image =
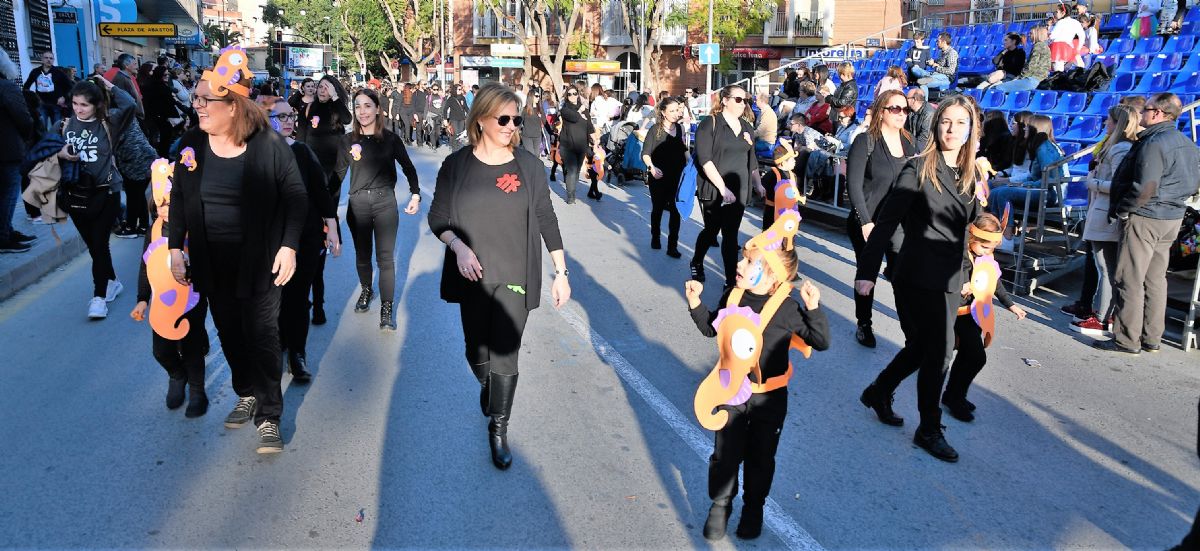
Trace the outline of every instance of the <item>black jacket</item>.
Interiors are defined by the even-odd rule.
[[[314,152],[304,143],[297,141],[289,145],[297,161],[297,166],[306,189],[306,195],[308,199],[308,210],[306,216],[301,238],[302,242],[313,244],[324,241],[324,219],[337,218],[337,206],[328,190],[324,172]]]
[[[1026,58],[1023,48],[1015,48],[1012,50],[1004,50],[997,54],[993,59],[993,63],[996,69],[1004,71],[1008,75],[1015,77],[1019,76],[1024,69]]]
[[[1110,218],[1121,217],[1132,214],[1159,220],[1174,220],[1183,218],[1186,210],[1185,199],[1196,194],[1200,185],[1200,155],[1195,144],[1175,127],[1174,120],[1150,126],[1138,134],[1138,138],[1115,172],[1111,186],[1111,201]]]
[[[850,147],[847,162],[847,189],[852,205],[851,216],[856,217],[859,225],[865,225],[876,221],[885,198],[896,185],[904,164],[899,164],[900,169],[895,170],[891,155],[883,140],[873,138],[867,131],[855,138]],[[902,133],[901,140],[904,157],[912,157],[918,153],[911,139]],[[898,250],[903,241],[903,229],[897,228],[893,236],[891,250]],[[868,157],[867,150],[872,140],[876,140]]]
[[[588,138],[592,131],[592,124],[588,117],[580,112],[578,106],[569,101],[565,101],[559,111],[563,121],[562,129],[559,134],[560,148],[582,153],[588,149]]]
[[[44,104],[56,104],[59,98],[66,98],[69,94],[74,84],[64,69],[56,66],[51,67],[49,72],[53,85],[53,91],[48,93],[36,92],[34,85],[38,77],[42,72],[42,68],[40,64],[30,72],[23,86],[23,90],[34,90],[37,94]]]
[[[913,138],[918,151],[923,151],[928,143],[931,135],[931,127],[933,123],[933,117],[935,110],[927,101],[922,104],[922,108],[916,112],[910,112],[907,116],[904,128],[906,129]]]
[[[243,228],[242,255],[235,293],[240,298],[247,298],[267,291],[273,283],[272,265],[280,246],[297,250],[308,207],[305,186],[297,166],[295,155],[281,136],[271,130],[261,130],[252,135],[247,142],[243,175]],[[192,129],[181,138],[180,150],[190,147],[195,151],[196,170],[192,171],[180,161],[175,164],[169,216],[174,228],[169,237],[169,249],[182,249],[187,239],[191,261],[191,273],[196,291],[205,294],[211,293],[214,279],[208,257],[209,245],[205,231],[204,212],[200,191],[209,136],[199,129]]]
[[[858,89],[855,80],[852,79],[844,81],[838,86],[833,94],[825,98],[827,103],[834,109],[840,109],[848,106],[853,107],[857,101],[858,97]]]
[[[22,92],[14,82],[6,80],[0,80],[0,162],[17,162],[23,160],[26,150],[26,139],[30,134],[33,127],[33,118],[26,104]]]
[[[968,227],[980,210],[972,188],[966,194],[960,193],[953,171],[938,154],[939,166],[937,176],[942,189],[938,191],[930,182],[919,182],[918,175],[925,162],[920,158],[911,159],[903,169],[895,186],[887,196],[876,220],[876,224],[859,259],[855,280],[875,280],[894,231],[902,225],[905,235],[895,266],[891,268],[894,283],[927,290],[960,293],[963,282],[962,263],[965,252]]]
[[[528,241],[526,267],[528,276],[525,300],[526,309],[532,310],[540,306],[541,288],[542,257],[538,242],[540,237],[548,251],[562,250],[563,244],[557,219],[550,201],[550,193],[545,168],[540,159],[522,148],[515,148],[514,153],[518,168],[518,179],[527,185],[529,202],[527,227]],[[474,182],[464,182],[459,175],[467,161],[467,155],[473,155],[473,148],[465,147],[447,156],[442,164],[437,177],[433,199],[430,206],[428,222],[434,236],[438,237],[447,230],[453,230],[470,247],[469,236],[465,236],[455,221],[464,215],[456,207],[458,193],[469,193]],[[470,282],[458,272],[455,253],[447,246],[445,253],[440,289],[442,299],[451,303],[460,303],[478,283]]]
[[[466,105],[465,96],[455,94],[447,96],[443,108],[443,117],[448,121],[455,122],[466,121],[469,110]],[[457,125],[455,130],[462,130]]]
[[[739,118],[740,128],[736,132],[727,124],[723,115],[713,115],[700,122],[695,133],[694,151],[698,185],[698,196],[701,201],[711,201],[722,198],[718,188],[707,179],[703,166],[711,160],[722,175],[725,184],[734,194],[739,202],[744,205],[748,203],[752,192],[751,176],[757,172],[758,166],[754,145],[750,143],[742,147],[746,135],[750,136],[752,141],[755,131],[754,127],[743,118]],[[729,151],[736,148],[722,147],[723,143],[734,143],[746,152],[732,156]]]

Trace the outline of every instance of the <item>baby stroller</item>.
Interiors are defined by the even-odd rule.
[[[629,180],[637,180],[644,181],[646,168],[641,159],[641,151],[642,141],[636,134],[638,124],[631,122],[623,122],[609,131],[606,144],[608,171],[609,175],[616,178],[615,185],[622,186]]]

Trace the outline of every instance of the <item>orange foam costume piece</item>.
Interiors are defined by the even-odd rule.
[[[170,271],[170,256],[166,238],[162,231],[164,221],[160,216],[151,227],[151,241],[143,256],[147,277],[152,289],[152,296],[149,308],[149,324],[156,334],[168,340],[182,340],[190,330],[190,322],[183,316],[198,303],[199,298],[190,285],[180,285]],[[176,166],[165,159],[157,159],[151,165],[151,182],[154,204],[158,206],[166,203],[171,189],[171,176]]]

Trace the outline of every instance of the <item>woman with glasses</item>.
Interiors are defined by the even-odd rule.
[[[847,187],[852,207],[846,222],[847,231],[858,263],[885,198],[894,187],[907,160],[918,153],[913,137],[904,129],[907,113],[907,101],[903,91],[889,90],[879,95],[871,106],[867,131],[854,139],[850,147],[847,162]],[[872,327],[873,291],[865,295],[854,294],[855,312],[857,321],[856,340],[865,347],[873,348],[877,345]],[[904,238],[903,229],[898,228],[883,250],[890,271]]]
[[[542,162],[519,147],[520,100],[512,90],[500,84],[489,84],[478,90],[466,126],[471,146],[449,155],[440,168],[428,219],[431,230],[447,247],[441,281],[441,297],[448,302],[459,304],[468,364],[481,385],[480,404],[483,414],[489,417],[488,439],[494,466],[505,471],[513,462],[506,437],[518,376],[518,357],[528,312],[540,305],[542,278],[542,242],[550,253],[555,271],[551,293],[556,308],[566,305],[571,293],[562,241]]]
[[[755,130],[751,120],[752,114],[748,107],[749,99],[745,90],[733,85],[721,89],[719,102],[713,107],[712,115],[697,127],[695,141],[695,152],[699,174],[698,192],[704,225],[697,237],[694,254],[690,266],[692,280],[705,282],[704,260],[709,248],[717,243],[717,236],[721,234],[721,253],[727,286],[734,283],[740,254],[739,233],[745,209],[752,192],[765,195],[759,176],[753,138]]]
[[[593,126],[587,111],[583,106],[579,89],[572,87],[567,90],[560,112],[562,119],[562,128],[559,134],[558,149],[562,162],[567,204],[574,204],[576,197],[576,188],[581,170],[589,149],[589,137],[593,132]]]
[[[668,214],[667,256],[678,259],[682,256],[678,249],[678,237],[681,221],[681,217],[675,203],[681,176],[687,160],[688,151],[684,142],[685,133],[680,123],[684,113],[685,103],[681,98],[667,97],[659,103],[654,124],[647,132],[641,157],[647,168],[647,186],[650,192],[652,207],[650,223],[651,227],[651,249],[661,249],[661,222],[664,212]]]
[[[536,157],[541,157],[543,145],[543,125],[544,117],[541,105],[541,92],[531,92],[526,98],[522,111],[523,123],[521,127],[521,146]]]
[[[350,171],[349,201],[347,219],[354,245],[361,292],[355,306],[355,312],[366,313],[374,296],[372,288],[373,273],[371,254],[374,245],[379,273],[380,329],[395,330],[394,309],[395,274],[394,249],[399,218],[395,189],[398,177],[396,163],[400,164],[411,195],[404,212],[409,215],[416,214],[421,200],[417,172],[401,139],[383,127],[379,98],[372,89],[360,89],[353,97],[355,116],[352,133],[345,136],[339,149],[335,174],[329,185],[337,186]]]
[[[444,117],[443,111],[445,102],[445,98],[442,94],[441,85],[433,84],[427,97],[427,107],[424,120],[425,126],[424,134],[425,144],[436,150],[440,143],[440,136],[443,125]]]
[[[451,151],[456,151],[464,144],[458,137],[465,129],[465,123],[469,109],[466,102],[463,85],[458,83],[453,86],[453,92],[446,100],[444,108],[444,124],[447,130]]]
[[[294,383],[307,384],[312,378],[307,369],[306,350],[310,312],[309,291],[323,253],[330,252],[335,256],[340,256],[341,251],[335,205],[327,190],[327,181],[314,153],[307,145],[294,139],[298,115],[293,107],[278,97],[260,96],[259,102],[268,110],[270,126],[284,138],[295,156],[298,168],[307,192],[308,209],[296,254],[297,260],[295,276],[283,287],[279,318],[281,345],[288,352],[287,361]]]
[[[172,276],[182,284],[192,283],[196,292],[206,296],[222,348],[232,373],[232,386],[239,399],[224,423],[227,428],[239,428],[253,420],[259,431],[258,453],[278,453],[284,449],[278,426],[284,406],[281,385],[279,321],[282,287],[293,277],[308,201],[294,155],[282,137],[270,130],[266,112],[249,98],[249,88],[213,71],[205,71],[192,99],[199,118],[199,128],[187,132],[180,141],[181,155],[175,166],[169,213],[172,229],[168,238]],[[239,49],[226,50],[217,66],[231,67],[230,56],[246,54]],[[184,258],[185,239],[189,257]]]
[[[307,121],[305,128],[305,142],[316,154],[327,180],[332,174],[336,163],[342,136],[345,136],[345,126],[350,123],[352,117],[346,106],[346,95],[339,81],[331,75],[326,75],[319,80],[316,87],[316,101],[309,103],[301,112],[301,118]],[[312,285],[313,323],[319,325],[325,324],[326,316],[323,306],[325,289],[323,273],[326,259],[326,255],[321,255]],[[329,182],[328,193],[336,205],[340,201],[339,192],[341,180]]]

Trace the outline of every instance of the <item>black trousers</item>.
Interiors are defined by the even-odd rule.
[[[945,396],[953,398],[966,398],[970,385],[986,364],[987,356],[982,340],[981,330],[970,314],[956,316],[954,329],[957,345],[957,352],[951,366],[948,380],[944,392]]]
[[[184,316],[189,321],[189,331],[181,340],[175,341],[164,338],[152,332],[152,349],[154,357],[172,379],[186,378],[191,387],[203,389],[205,380],[205,357],[209,351],[209,339],[205,324],[207,313],[207,299],[201,294],[200,302]]]
[[[871,327],[874,304],[874,288],[871,293],[865,296],[857,293],[853,293],[855,304],[855,312],[857,323],[860,327]],[[866,242],[862,234],[862,227],[853,211],[847,218],[847,232],[854,251],[857,264],[859,256],[865,248]],[[889,277],[898,253],[892,246],[884,250],[886,264],[884,272]]]
[[[576,197],[576,188],[584,160],[586,156],[586,152],[582,150],[575,150],[563,147],[560,143],[560,153],[563,163],[563,167],[564,177],[563,181],[567,196],[567,202],[573,202]]]
[[[730,416],[725,427],[715,433],[714,454],[710,457],[709,476],[709,495],[715,505],[728,507],[738,492],[738,468],[743,465],[744,484],[743,503],[747,505],[762,506],[769,494],[775,469],[775,457],[787,411],[788,391],[786,387],[766,393],[753,394],[747,402],[738,406],[721,406]]]
[[[116,279],[109,242],[113,224],[119,214],[119,194],[107,193],[100,208],[93,214],[69,214],[71,219],[87,248],[92,261],[93,297],[106,297],[108,281]]]
[[[649,178],[648,186],[651,200],[652,208],[650,220],[651,228],[651,235],[657,239],[661,233],[661,222],[664,212],[668,214],[668,249],[673,250],[677,248],[677,244],[681,221],[681,216],[676,205],[676,190],[680,174],[675,174],[673,179],[671,174],[664,174],[664,179]]]
[[[1079,298],[1075,303],[1091,310],[1099,284],[1099,279],[1100,275],[1095,262],[1095,252],[1091,241],[1084,241],[1085,259],[1083,266],[1083,281]],[[1097,314],[1103,320],[1107,313],[1102,312]]]
[[[916,372],[918,376],[917,383],[918,405],[921,421],[921,429],[927,432],[940,428],[941,412],[939,402],[954,342],[954,326],[958,306],[961,298],[958,293],[950,293],[894,284],[898,316],[905,339],[904,346],[878,376],[875,383],[884,393],[891,394],[905,378]]]
[[[708,201],[701,201],[702,213],[704,225],[697,237],[694,254],[691,263],[695,265],[702,264],[709,248],[717,244],[717,235],[721,236],[720,246],[726,280],[726,284],[731,284],[735,279],[740,250],[739,234],[745,208],[743,204],[737,202],[726,205],[721,205],[721,198]]]
[[[256,426],[266,421],[279,422],[283,407],[281,355],[279,329],[279,317],[282,288],[272,285],[263,293],[247,297],[238,297],[236,293],[241,253],[241,243],[209,243],[210,259],[214,281],[208,297],[213,319],[226,360],[231,370],[233,390],[240,397],[256,397],[259,408],[255,416]]]
[[[128,179],[123,183],[126,194],[125,226],[129,228],[149,228],[150,222],[146,192],[149,185],[149,180],[132,180]]]
[[[304,354],[310,325],[310,313],[309,290],[313,285],[318,266],[322,263],[324,247],[322,240],[302,240],[297,255],[297,266],[294,275],[284,287],[281,293],[281,299],[279,323],[281,348],[292,352]]]
[[[394,253],[399,214],[394,188],[387,187],[363,190],[350,194],[347,219],[356,251],[356,265],[361,286],[371,287],[373,276],[373,268],[371,262],[372,248],[375,247],[375,259],[379,269],[379,296],[381,301],[394,301],[395,273]]]
[[[518,358],[528,314],[525,304],[525,295],[515,292],[503,284],[482,284],[476,286],[472,293],[460,303],[460,310],[467,360],[472,367],[489,363],[489,371],[512,376],[518,373]]]

